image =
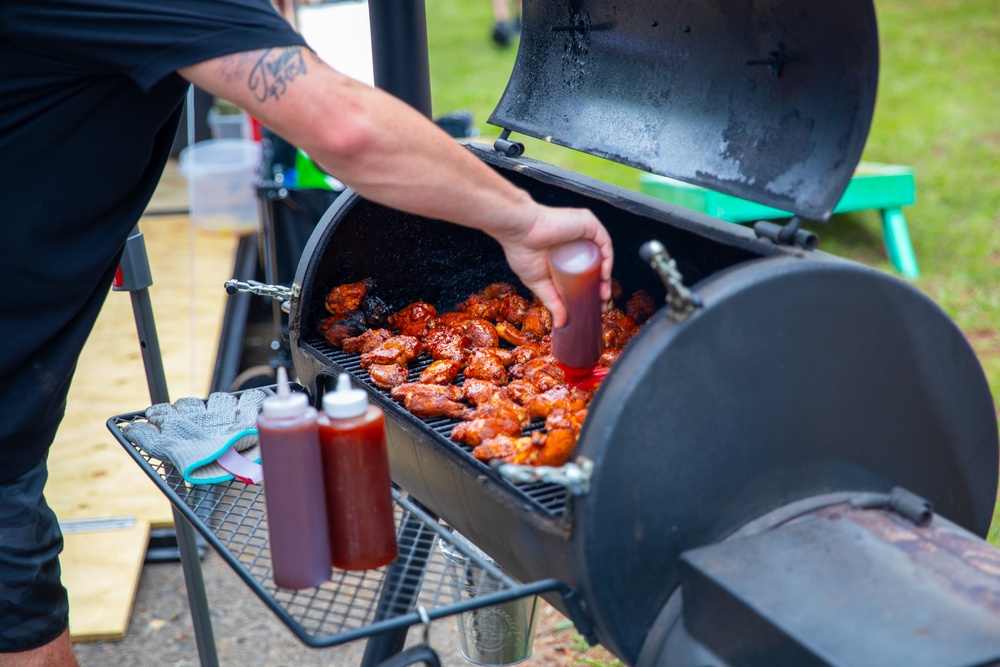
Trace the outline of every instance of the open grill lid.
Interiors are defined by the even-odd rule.
[[[827,219],[842,195],[861,156],[871,122],[877,87],[878,47],[875,13],[871,0],[809,2],[802,0],[733,1],[571,0],[567,3],[524,1],[523,30],[515,66],[507,88],[489,120],[493,125],[821,221]]]

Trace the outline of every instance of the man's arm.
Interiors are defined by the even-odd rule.
[[[216,58],[178,71],[183,77],[217,96],[237,104],[369,200],[412,213],[479,229],[501,242],[512,269],[552,312],[556,327],[565,323],[565,310],[556,293],[547,266],[548,250],[555,245],[580,238],[596,241],[603,254],[602,300],[610,299],[611,242],[607,232],[591,212],[583,209],[553,208],[540,205],[469,152],[428,119],[389,94],[346,77],[323,63],[308,49],[296,46],[247,52]]]

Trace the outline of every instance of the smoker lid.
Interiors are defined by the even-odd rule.
[[[523,29],[515,66],[504,94],[488,121],[493,125],[818,220],[826,220],[844,192],[862,153],[874,109],[878,68],[878,39],[873,1],[808,2],[801,0],[712,0],[705,2],[686,0],[572,0],[568,3],[524,0]]]

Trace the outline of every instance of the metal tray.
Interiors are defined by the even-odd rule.
[[[272,579],[263,486],[235,481],[221,484],[189,485],[170,463],[152,458],[125,438],[122,426],[145,419],[144,410],[112,417],[106,422],[110,431],[168,499],[272,611],[309,647],[327,647],[534,594],[558,590],[564,596],[573,594],[562,581],[551,579],[524,584],[516,582],[467,546],[444,525],[401,490],[393,487],[399,556],[394,563],[378,569],[356,572],[333,569],[331,579],[320,587],[296,591],[276,587]],[[444,560],[438,541],[446,542],[453,550],[468,557],[470,565],[460,572]],[[459,594],[460,587],[478,592],[469,599],[468,593]]]

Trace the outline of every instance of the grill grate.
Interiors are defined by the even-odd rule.
[[[354,381],[362,383],[385,398],[391,404],[426,427],[444,444],[482,469],[484,474],[493,474],[492,468],[471,455],[472,447],[450,440],[451,429],[461,420],[446,418],[421,420],[403,409],[391,397],[390,392],[375,385],[367,372],[361,368],[360,355],[347,353],[328,344],[324,338],[315,337],[307,341],[308,346],[321,358],[325,365],[332,366],[349,373]],[[564,515],[570,491],[561,485],[546,482],[514,483],[504,481],[527,505],[545,516],[557,519]],[[411,363],[409,381],[416,382],[421,374],[433,361],[428,355],[423,354]],[[527,434],[544,428],[544,419],[536,419],[524,429]],[[464,379],[461,373],[455,382],[461,383]]]
[[[172,465],[151,457],[126,439],[122,429],[128,424],[145,419],[142,412],[110,418],[107,426],[142,469],[249,586],[305,644],[315,647],[330,646],[421,622],[416,608],[423,606],[432,619],[563,587],[552,579],[527,585],[518,584],[455,538],[449,530],[398,489],[393,489],[399,555],[394,563],[378,569],[356,572],[333,569],[331,579],[319,587],[297,591],[278,588],[272,580],[263,487],[239,482],[189,486]],[[468,566],[449,563],[442,554],[442,543],[452,551],[468,558]]]

